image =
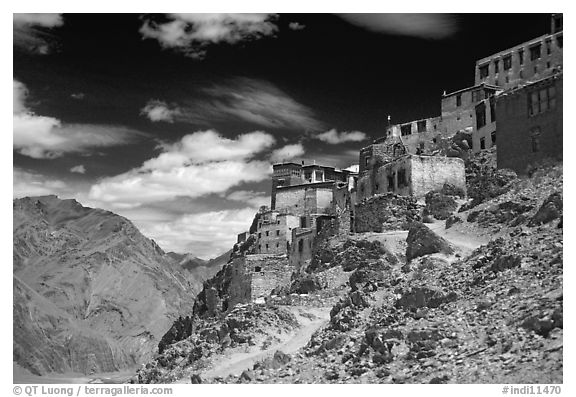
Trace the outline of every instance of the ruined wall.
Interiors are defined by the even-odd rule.
[[[442,117],[435,117],[417,120],[391,126],[387,130],[387,136],[395,134],[402,137],[402,140],[407,149],[409,154],[426,153],[430,153],[434,147],[434,140],[438,135],[442,135],[443,130]],[[405,126],[409,124],[411,132],[409,135],[402,135],[402,126]]]
[[[312,257],[312,251],[315,235],[315,228],[297,228],[292,231],[292,240],[293,242],[289,256],[289,260],[291,268],[298,272],[303,268],[305,268],[309,263]]]
[[[416,202],[416,199],[410,196],[398,196],[392,193],[377,195],[362,201],[356,205],[355,214],[355,231],[359,233],[368,232],[380,232],[388,230],[407,230],[408,224],[416,220],[420,220],[421,208]]]
[[[528,166],[536,163],[546,158],[563,159],[563,77],[560,75],[502,95],[498,98],[496,106],[496,113],[498,121],[498,139],[497,162],[498,168],[509,168],[520,174],[526,173]],[[546,110],[530,116],[528,112],[528,99],[530,95],[538,95],[537,92],[549,87],[554,87],[555,93],[555,100],[554,107],[550,109],[550,101]]]
[[[410,156],[411,172],[411,193],[416,197],[424,197],[429,191],[441,189],[445,183],[449,183],[466,191],[465,167],[463,159],[457,158],[452,158],[437,156]]]
[[[563,31],[550,35],[541,36],[529,41],[499,52],[488,57],[481,59],[476,62],[475,74],[475,82],[478,84],[485,82],[489,84],[501,86],[505,89],[509,89],[529,81],[534,81],[545,77],[553,73],[553,70],[562,66],[563,62]],[[540,57],[532,61],[530,48],[540,46]],[[480,69],[488,65],[488,76],[481,78]],[[506,70],[504,66],[504,59],[510,56],[511,67]],[[498,63],[498,71],[496,71],[496,63]]]
[[[347,283],[349,278],[349,273],[344,272],[342,266],[335,266],[328,269],[314,274],[316,277],[321,287],[325,289],[333,289]]]
[[[269,295],[273,289],[284,286],[289,286],[292,273],[292,268],[289,264],[288,259],[286,255],[278,255],[256,254],[256,255],[246,255],[246,265],[247,271],[251,272],[251,297],[253,301],[259,298],[264,297]]]
[[[373,178],[373,184],[372,188],[373,194],[379,194],[391,192],[401,195],[408,195],[412,194],[411,183],[411,156],[407,155],[396,160],[377,169]]]

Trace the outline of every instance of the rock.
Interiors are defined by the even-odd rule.
[[[293,282],[290,288],[290,293],[304,294],[308,294],[321,289],[321,287],[316,277],[309,275],[305,275],[304,277],[300,277]]]
[[[561,193],[555,192],[545,199],[543,203],[535,215],[533,216],[528,225],[531,226],[535,226],[548,223],[552,221],[561,217],[563,210],[563,201]]]
[[[192,374],[191,377],[191,383],[194,384],[201,384],[204,382],[199,374]]]
[[[440,192],[431,191],[426,194],[425,198],[426,206],[424,210],[424,215],[431,215],[435,218],[439,220],[445,220],[457,209],[458,205],[453,197],[444,194]]]
[[[453,226],[454,224],[462,222],[462,218],[456,215],[450,215],[446,220],[445,224],[445,228],[447,229]]]
[[[506,255],[498,257],[492,264],[490,268],[494,273],[499,272],[504,270],[513,268],[520,267],[523,258],[517,255],[512,254],[510,255]]]
[[[324,377],[328,380],[335,380],[339,378],[339,373],[335,370],[329,370],[324,373]]]
[[[245,370],[241,373],[240,378],[240,380],[244,380],[245,381],[250,382],[254,380],[254,375],[252,371],[250,370]]]
[[[396,300],[395,307],[402,308],[406,310],[424,308],[422,307],[435,308],[443,304],[457,300],[457,296],[454,292],[444,293],[441,289],[432,287],[411,287],[411,288],[403,292],[400,298]]]
[[[408,245],[406,251],[406,257],[408,261],[420,256],[435,253],[441,253],[450,254],[454,253],[454,250],[450,244],[444,239],[436,234],[426,226],[419,222],[415,222],[411,224],[407,238]]]

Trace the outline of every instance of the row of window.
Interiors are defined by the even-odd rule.
[[[483,137],[481,138],[480,139],[480,149],[482,150],[486,149],[486,141],[484,137]],[[496,143],[496,131],[493,131],[491,134],[491,139],[492,145],[495,145]]]
[[[411,135],[413,132],[412,123],[408,123],[410,124],[405,124],[400,126],[401,134],[403,136]],[[416,121],[416,128],[418,133],[423,133],[427,131],[427,129],[426,120]],[[434,130],[436,130],[438,126],[434,125]]]
[[[276,236],[279,236],[280,234],[280,230],[276,230]],[[265,234],[265,236],[269,236],[270,231],[266,231]],[[262,237],[262,233],[260,233],[262,232],[258,233],[258,238],[261,238]]]
[[[528,110],[529,116],[533,116],[547,111],[556,108],[556,93],[555,86],[548,86],[550,87],[545,87],[536,91],[532,92],[528,98]]]
[[[541,58],[541,43],[529,47],[530,59],[532,62]],[[504,72],[512,68],[512,54],[502,57],[502,65]],[[489,76],[489,63],[488,63],[479,67],[480,78],[483,79]],[[552,53],[552,39],[550,38],[545,40],[546,54],[549,55]],[[522,48],[517,51],[518,60],[520,65],[524,65],[524,49]],[[500,59],[493,60],[495,73],[499,73],[500,65]],[[563,39],[562,34],[556,37],[557,47],[562,48],[563,46]]]

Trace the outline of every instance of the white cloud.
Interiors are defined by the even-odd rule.
[[[323,128],[323,123],[317,120],[312,110],[306,106],[299,103],[273,84],[263,80],[244,78],[234,78],[236,79],[201,90],[208,98],[199,100],[187,105],[182,111],[182,121],[200,123],[209,125],[217,120],[240,119],[261,126],[275,128],[285,128],[316,131]]]
[[[302,156],[305,152],[302,144],[298,143],[294,144],[287,145],[281,148],[274,150],[271,155],[271,160],[273,163],[285,161],[292,159],[296,157]]]
[[[275,142],[271,135],[258,131],[241,135],[234,140],[225,138],[210,130],[185,136],[177,143],[163,146],[163,153],[147,161],[140,167],[123,174],[104,179],[90,189],[90,198],[120,205],[138,206],[144,203],[173,199],[179,196],[198,197],[212,193],[223,193],[232,187],[247,182],[258,182],[268,178],[271,172],[270,164],[264,161],[252,160],[253,156],[267,149]]]
[[[268,206],[270,205],[270,196],[262,192],[258,192],[242,190],[238,190],[233,192],[226,196],[226,199],[245,203],[250,204],[254,207],[258,208],[265,205]]]
[[[15,46],[27,51],[40,54],[46,54],[50,52],[53,46],[53,36],[49,31],[53,28],[63,26],[63,20],[61,14],[43,14],[39,13],[35,14],[17,13],[13,13],[13,42]]]
[[[84,165],[79,165],[72,167],[70,170],[70,172],[75,173],[85,174],[86,170]]]
[[[296,31],[305,29],[306,26],[297,22],[293,22],[289,23],[289,28],[292,30]]]
[[[79,93],[73,93],[69,96],[72,98],[77,100],[81,100],[85,98],[85,94],[81,92],[77,92]]]
[[[223,43],[234,44],[239,42],[273,35],[277,31],[277,27],[274,23],[275,14],[251,14],[247,13],[237,14],[216,14],[205,13],[201,14],[168,14],[160,23],[149,18],[145,20],[139,31],[144,38],[156,39],[162,47],[178,49],[185,54],[192,57],[201,58],[205,55],[206,47],[211,44]]]
[[[216,256],[232,248],[236,240],[237,234],[248,230],[256,212],[255,208],[245,208],[238,210],[228,210],[186,215],[170,222],[155,222],[141,223],[140,227],[144,234],[154,239],[165,251],[186,252],[192,253],[196,256],[206,259]]]
[[[127,144],[141,137],[141,133],[125,127],[83,124],[64,124],[56,118],[37,115],[27,108],[25,102],[28,92],[23,83],[13,80],[13,96],[13,148],[23,155],[34,158],[42,158],[47,159],[60,157],[66,153],[87,153],[91,148],[106,147]]]
[[[61,197],[71,197],[72,191],[68,185],[63,181],[51,178],[15,167],[13,170],[13,198],[19,198],[27,196],[38,196],[55,194]]]
[[[367,139],[367,135],[364,133],[359,131],[355,131],[345,132],[346,131],[339,132],[334,129],[332,129],[321,134],[315,136],[313,137],[317,139],[330,144],[338,144],[346,142],[358,142],[363,141]]]
[[[175,117],[181,114],[181,110],[175,106],[171,107],[166,103],[162,101],[156,100],[150,100],[141,111],[140,115],[145,115],[148,119],[154,122],[163,121],[171,123],[174,122]]]
[[[433,13],[423,14],[411,13],[407,14],[397,13],[385,14],[369,13],[363,14],[339,14],[340,17],[350,23],[375,32],[416,37],[430,39],[442,39],[453,35],[458,31],[457,20],[453,16],[445,14]]]

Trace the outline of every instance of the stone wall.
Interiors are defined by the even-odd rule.
[[[275,214],[275,216],[259,220],[257,230],[256,253],[263,254],[286,254],[289,250],[289,245],[291,238],[292,229],[298,227],[300,223],[300,218],[296,216],[287,214]]]
[[[276,208],[280,210],[285,211],[294,215],[300,216],[318,213],[330,213],[332,210],[332,204],[334,182],[322,182],[320,183],[313,183],[287,187],[278,188],[276,192]]]
[[[292,272],[292,268],[289,264],[287,255],[274,255],[259,254],[255,255],[246,255],[246,270],[251,273],[251,297],[252,301],[267,296],[276,288],[290,285]]]
[[[411,193],[416,197],[424,197],[429,191],[441,189],[445,183],[453,185],[466,191],[465,166],[464,161],[459,158],[452,158],[437,156],[411,156],[411,163],[412,170],[411,175]]]
[[[415,220],[419,220],[421,216],[421,207],[416,203],[416,199],[410,196],[399,196],[392,193],[377,195],[363,201],[356,205],[355,216],[355,231],[359,233],[368,232],[382,232],[386,230],[406,230],[409,223]]]
[[[496,107],[496,112],[498,127],[498,139],[497,162],[498,168],[509,168],[520,174],[527,173],[527,167],[547,158],[562,159],[563,155],[563,76],[559,75],[510,92],[505,93],[498,97]],[[529,96],[550,87],[554,87],[555,93],[555,102],[553,107],[532,116],[528,114],[528,100]]]
[[[312,250],[314,239],[316,235],[315,228],[298,228],[293,230],[292,237],[293,244],[289,256],[290,266],[297,272],[306,267],[312,258]]]
[[[343,271],[342,266],[336,266],[320,272],[314,274],[316,277],[320,285],[324,289],[333,289],[347,283],[350,274]]]

